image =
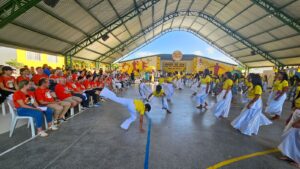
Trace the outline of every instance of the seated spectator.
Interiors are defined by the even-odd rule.
[[[74,107],[81,103],[82,101],[82,99],[78,97],[74,96],[72,96],[71,91],[70,92],[66,86],[66,80],[64,79],[60,79],[58,84],[55,87],[55,93],[58,99],[62,101],[65,101],[71,103],[71,106]]]
[[[43,70],[44,74],[45,74],[49,77],[51,73],[49,66],[46,64],[43,65]]]
[[[63,76],[61,76],[62,72],[60,69],[55,69],[54,72],[54,74],[52,74],[49,76],[50,80],[51,80],[55,83],[58,83],[59,79]]]
[[[98,101],[99,95],[95,94],[98,92],[95,90],[94,90],[92,85],[93,85],[92,81],[93,77],[94,76],[88,75],[86,76],[86,80],[83,81],[83,85],[84,85],[86,90],[85,91],[85,92],[87,95],[92,97],[93,99],[94,106],[97,107],[99,106]]]
[[[15,77],[12,76],[13,70],[15,70],[8,66],[3,66],[2,69],[2,75],[0,77],[0,95],[1,93],[0,99],[0,103],[3,103],[7,97],[8,96],[11,94],[13,94],[18,88],[16,82]]]
[[[17,83],[18,85],[20,81],[25,80],[30,81],[29,74],[30,73],[28,68],[21,68],[20,71],[20,76],[17,77]]]
[[[76,96],[82,99],[82,102],[81,103],[84,108],[87,108],[89,105],[89,100],[86,95],[86,93],[85,95],[82,89],[81,91],[81,88],[76,86],[76,85],[72,79],[72,76],[71,75],[67,77],[67,81],[66,85],[68,89],[69,90],[70,90],[73,96]]]
[[[30,87],[29,82],[30,81],[24,80],[19,83],[19,89],[21,90],[17,90],[13,95],[13,101],[16,109],[19,116],[30,116],[34,118],[38,133],[41,137],[45,137],[49,135],[46,132],[42,130],[43,119],[43,114],[45,114],[48,125],[48,129],[51,130],[56,130],[58,129],[56,125],[52,125],[52,120],[53,110],[49,108],[48,108],[43,112],[44,111],[39,108],[39,106],[35,100],[34,94],[33,93],[28,91]]]
[[[48,78],[49,77],[45,74],[44,73],[43,69],[40,67],[38,67],[36,68],[37,74],[34,74],[31,80],[33,81],[36,86],[38,86],[38,83],[40,79],[44,78]]]
[[[50,91],[49,86],[49,79],[45,78],[42,78],[39,82],[39,86],[35,91],[35,96],[37,100],[37,101],[40,105],[45,106],[51,108],[55,111],[54,118],[54,124],[58,124],[61,121],[66,121],[65,115],[70,108],[71,107],[71,103],[64,101],[55,100],[55,93]]]

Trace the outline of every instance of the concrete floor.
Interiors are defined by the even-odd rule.
[[[210,97],[209,107],[211,107],[207,112],[200,112],[196,107],[195,101],[190,97],[191,92],[188,88],[182,91],[176,91],[171,106],[172,114],[168,115],[161,109],[161,102],[156,99],[152,100],[152,110],[149,114],[152,120],[151,137],[149,164],[149,169],[204,169],[217,163],[231,158],[245,155],[260,151],[276,148],[280,141],[280,137],[284,126],[284,121],[290,112],[289,103],[286,103],[283,118],[271,125],[262,127],[258,136],[244,136],[230,126],[230,122],[238,115],[242,106],[238,103],[232,105],[231,112],[228,119],[216,119],[213,114],[214,99]],[[0,157],[0,169],[41,169],[45,168],[66,169],[72,168],[73,169],[81,168],[88,169],[140,169],[144,168],[145,149],[147,137],[147,133],[139,133],[138,126],[138,122],[135,122],[128,131],[121,130],[119,126],[128,116],[127,110],[114,103],[108,102],[104,102],[101,107],[90,109],[76,116],[62,125],[60,130],[55,132],[51,132],[49,137],[45,138],[37,138],[6,154]],[[288,164],[277,159],[280,153],[271,154],[252,158],[234,163],[222,168],[231,169],[251,169],[255,168],[264,169],[286,169],[293,168]],[[132,88],[123,93],[123,97],[138,98],[138,93],[136,88]],[[2,141],[9,141],[12,139],[2,139],[9,136],[4,134],[0,136],[0,145]],[[26,132],[22,128],[15,132],[15,138],[19,137],[16,135]],[[147,122],[143,125],[147,130]]]

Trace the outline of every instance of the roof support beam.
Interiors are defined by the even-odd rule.
[[[169,20],[179,16],[184,16],[186,15],[191,16],[195,16],[200,17],[210,22],[234,38],[242,43],[249,48],[257,53],[277,66],[284,66],[284,64],[283,64],[270,54],[267,52],[256,46],[246,39],[236,32],[235,32],[228,27],[227,27],[223,24],[217,20],[213,18],[213,17],[201,12],[187,11],[184,12],[175,12],[169,15],[162,19],[157,21],[154,25],[156,26],[161,24]],[[109,57],[109,55],[105,55],[105,59],[107,57]],[[152,27],[148,28],[151,29],[151,28]]]
[[[124,23],[130,20],[136,16],[140,13],[146,10],[153,5],[154,5],[160,0],[148,0],[139,5],[137,9],[133,9],[120,18],[122,19],[121,20],[117,20],[113,22],[104,29],[102,29],[93,34],[92,36],[78,43],[73,47],[64,53],[67,55],[74,55],[80,51],[84,48],[88,46],[94,42],[98,40],[102,37],[102,35],[109,33],[123,25],[123,23]]]
[[[78,1],[80,0],[75,0],[76,3],[83,9],[94,19],[104,28],[106,28],[105,24],[102,23],[98,18],[94,16],[95,15],[90,12],[91,9],[88,9],[81,4],[82,3]],[[116,37],[112,32],[111,34],[121,43],[122,43],[118,37],[117,39],[117,35]],[[100,43],[102,42],[97,41]],[[100,0],[99,2],[101,2]]]
[[[2,28],[6,25],[11,22],[19,16],[34,6],[42,0],[9,0],[8,2],[3,5],[0,9],[0,28]]]
[[[288,15],[276,7],[272,4],[265,0],[251,0],[251,1],[265,10],[276,17],[284,23],[288,25],[292,28],[296,30],[299,34],[300,32],[300,25],[296,20],[296,19]]]
[[[277,66],[284,66],[284,64],[283,64],[270,54],[253,44],[249,41],[236,32],[235,32],[228,27],[227,27],[223,24],[217,20],[210,16],[206,14],[201,12],[187,11],[183,12],[175,12],[157,21],[154,25],[154,27],[158,26],[169,20],[179,16],[184,16],[186,15],[191,16],[195,16],[200,17],[210,22],[231,36],[236,39],[255,52],[271,62]],[[144,30],[143,34],[146,33],[147,33],[148,29],[153,29],[152,26],[151,27]],[[110,52],[106,53],[108,54],[104,54],[105,56],[105,58],[110,57]],[[99,57],[100,61],[104,59]],[[125,42],[124,45],[126,46]]]
[[[143,25],[141,19],[140,14],[139,12],[138,17],[141,29],[142,31],[143,29]],[[136,9],[138,9],[137,1],[135,0],[134,0],[134,4]],[[147,41],[145,37],[144,36],[144,40]]]

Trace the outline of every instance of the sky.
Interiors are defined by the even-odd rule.
[[[207,43],[191,33],[183,31],[174,31],[165,34],[150,43],[142,48],[124,57],[127,57],[123,60],[129,60],[141,57],[158,54],[172,54],[174,51],[179,50],[184,54],[193,54],[202,56],[226,62],[237,64],[237,63]]]

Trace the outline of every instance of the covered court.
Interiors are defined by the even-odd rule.
[[[300,65],[300,0],[135,0],[59,0],[56,5],[54,1],[47,4],[41,0],[1,0],[0,5],[0,45],[57,55],[65,56],[65,67],[72,67],[72,58],[95,62],[96,68],[100,68],[101,64],[110,65],[120,58],[141,48],[167,33],[176,30],[187,31],[202,39],[247,69],[262,67],[273,67],[277,69],[282,69]],[[152,104],[152,110],[144,123],[145,133],[140,133],[138,129],[138,119],[127,132],[119,127],[123,120],[129,116],[127,110],[116,104],[109,101],[103,102],[100,107],[77,112],[65,122],[57,132],[50,132],[47,138],[34,137],[30,140],[31,134],[25,125],[16,129],[12,138],[8,138],[8,132],[0,134],[0,169],[24,169],[77,168],[92,169],[96,168],[131,169],[149,168],[154,169],[202,169],[206,168],[245,169],[288,169],[293,167],[286,162],[279,160],[280,153],[277,148],[280,141],[285,121],[292,112],[290,102],[285,101],[282,118],[271,125],[261,128],[257,136],[244,136],[231,127],[230,123],[240,112],[243,107],[238,98],[233,101],[228,119],[219,119],[214,116],[215,97],[209,96],[209,109],[205,111],[197,110],[195,101],[191,97],[192,92],[187,88],[175,92],[170,107],[172,114],[167,114],[162,110],[160,101],[153,99]],[[138,89],[138,83],[134,85],[122,93],[121,97],[139,98]],[[262,97],[265,104],[269,93],[264,93]]]

